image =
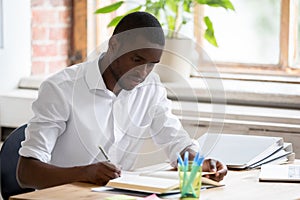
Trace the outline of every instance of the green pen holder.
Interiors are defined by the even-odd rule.
[[[192,200],[199,199],[200,197],[201,186],[202,170],[202,166],[192,166],[192,162],[189,162],[189,164],[186,168],[182,166],[178,167],[179,177],[179,182],[180,180],[179,187],[181,195],[181,199],[187,200],[191,199]]]

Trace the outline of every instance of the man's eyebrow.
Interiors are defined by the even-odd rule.
[[[145,58],[137,54],[134,54],[134,56],[135,56],[142,60],[147,60]]]
[[[134,56],[138,57],[140,59],[145,61],[146,59],[143,57],[135,53]],[[149,62],[155,64],[160,62],[160,60],[152,62]]]

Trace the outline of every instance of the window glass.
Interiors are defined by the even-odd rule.
[[[101,26],[106,27],[109,21],[116,16],[121,15],[122,15],[128,11],[137,7],[140,5],[142,5],[147,1],[145,0],[133,0],[129,1],[125,1],[125,2],[117,11],[112,14],[111,15],[107,14],[104,15],[100,14],[101,18],[105,18],[106,16],[106,21],[104,20],[100,21],[102,22]],[[191,14],[185,13],[184,17],[187,19],[187,23],[182,26],[179,33],[182,36],[194,39],[193,30],[193,17]],[[108,39],[108,38],[111,34],[112,33],[108,32],[113,30],[113,28],[109,28],[108,30],[101,30],[101,42],[102,42]],[[165,16],[162,12],[161,14],[161,18],[159,20],[160,22],[163,26],[165,33],[167,33],[167,29]],[[97,7],[102,7],[110,4],[114,1],[109,0],[111,1],[100,1],[100,3]],[[94,2],[92,0],[88,0],[92,2]],[[103,32],[106,31],[107,33]]]
[[[219,47],[217,49],[204,40],[204,48],[212,60],[219,62],[257,63],[260,64],[277,64],[279,60],[280,28],[280,1],[276,0],[231,0],[235,8],[234,12],[226,10],[222,8],[213,8],[205,7],[205,14],[209,16],[214,25],[215,33]]]

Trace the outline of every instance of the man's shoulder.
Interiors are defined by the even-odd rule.
[[[81,63],[70,66],[63,69],[53,74],[47,78],[44,82],[44,83],[48,83],[52,84],[59,85],[66,83],[70,84],[75,82],[76,81],[81,79],[85,74],[85,68],[86,62],[82,63]]]

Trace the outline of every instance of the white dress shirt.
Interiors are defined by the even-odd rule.
[[[106,88],[99,69],[97,60],[83,63],[65,69],[52,76],[41,84],[38,98],[32,105],[34,116],[29,122],[25,133],[26,137],[18,153],[22,156],[35,158],[43,162],[63,167],[86,165],[95,162],[104,160],[105,158],[99,149],[99,145],[105,150],[113,163],[122,166],[122,170],[130,170],[133,166],[140,148],[145,140],[152,138],[155,144],[164,149],[170,161],[176,161],[177,153],[193,143],[188,134],[183,130],[180,122],[171,112],[171,102],[167,99],[166,92],[157,75],[151,72],[145,81],[130,91],[122,90],[117,96]]]

